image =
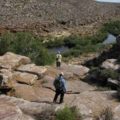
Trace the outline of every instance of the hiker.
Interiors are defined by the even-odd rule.
[[[63,72],[61,72],[58,77],[54,80],[54,83],[53,83],[56,90],[54,91],[56,92],[54,98],[53,102],[56,103],[58,97],[60,94],[60,99],[59,104],[63,103],[64,95],[66,92],[66,84],[65,80],[63,76]]]
[[[60,52],[59,50],[56,56],[56,67],[60,68],[62,59],[62,54],[61,56]]]

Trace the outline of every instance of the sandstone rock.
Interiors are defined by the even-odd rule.
[[[108,59],[102,63],[101,67],[107,69],[111,69],[115,70],[119,69],[120,66],[116,63],[117,61],[117,59]]]
[[[6,101],[11,103],[17,106],[23,111],[29,115],[39,114],[44,111],[49,109],[53,110],[51,109],[55,109],[55,106],[51,104],[43,103],[30,102],[22,99],[20,98],[11,97],[3,95],[1,96],[0,97],[0,101],[3,100],[1,101]]]
[[[11,103],[7,102],[3,101],[5,100],[0,100],[0,120],[21,120],[23,115],[21,110],[19,109],[20,108]]]
[[[17,82],[15,88],[14,86],[15,92],[15,96],[19,98],[22,98],[26,100],[32,101],[36,101],[38,98],[38,97],[35,92],[33,87],[28,85],[23,84],[19,84]]]
[[[91,115],[92,114],[92,110],[85,105],[83,104],[77,104],[76,107],[78,108],[79,112],[82,116],[87,117]]]
[[[3,81],[5,84],[6,85],[10,87],[13,87],[15,83],[14,79],[13,78],[13,74],[11,70],[9,69],[1,69],[0,72],[1,70],[1,75],[3,75]]]
[[[119,86],[119,82],[116,80],[110,79],[112,78],[108,78],[107,83],[108,81],[108,85],[115,89],[117,89]]]
[[[119,120],[120,118],[120,105],[116,106],[118,107],[115,107],[114,111],[113,109],[114,115],[115,120]]]
[[[43,86],[54,87],[53,84],[53,83],[55,79],[55,78],[52,77],[48,75],[45,75],[41,81],[41,83]]]
[[[30,63],[32,61],[27,57],[23,56],[14,54],[15,53],[7,52],[5,55],[1,56],[0,57],[0,66],[7,68],[12,69],[19,67],[21,65]]]
[[[64,78],[67,80],[69,80],[74,78],[74,74],[71,72],[64,72]]]
[[[98,91],[100,92],[96,91],[88,91],[84,92],[80,94],[77,96],[76,96],[75,100],[70,104],[74,106],[75,106],[81,111],[78,111],[82,113],[84,117],[92,117],[92,115],[95,115],[101,112],[101,110],[105,109],[103,108],[109,107],[113,109],[114,108],[115,108],[118,103],[116,102],[113,103],[113,100],[109,98],[112,98],[113,95],[116,94],[116,91],[108,91],[106,92],[102,91],[104,92],[100,91],[102,92]]]
[[[70,74],[70,72],[72,76],[72,74],[80,77],[81,78],[85,76],[89,71],[89,68],[86,67],[81,65],[73,65],[71,64],[67,65],[65,63],[62,67],[63,72],[68,73]]]
[[[29,85],[33,85],[36,81],[38,79],[37,75],[30,74],[28,73],[14,72],[13,75],[13,79],[17,81],[17,82],[24,83]]]
[[[78,112],[82,117],[82,118],[87,119],[87,118],[91,118],[93,112],[89,107],[84,104],[81,103],[81,104],[78,102],[77,101],[75,107],[77,108]]]
[[[47,70],[47,68],[42,66],[37,66],[34,64],[26,64],[28,65],[23,65],[18,68],[17,70],[23,71],[35,74],[39,76],[42,76]]]

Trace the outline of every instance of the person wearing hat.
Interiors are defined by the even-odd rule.
[[[62,71],[56,79],[55,79],[53,84],[55,88],[55,95],[53,101],[55,104],[59,95],[60,95],[60,98],[59,102],[60,104],[63,103],[64,97],[65,92],[66,94],[66,82],[63,76],[64,76],[63,72]]]
[[[56,67],[59,68],[60,68],[62,60],[62,56],[59,50],[58,53],[56,55]]]

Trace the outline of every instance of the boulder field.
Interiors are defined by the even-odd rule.
[[[98,91],[96,87],[89,84],[83,81],[83,77],[84,79],[88,73],[90,69],[84,66],[80,65],[69,64],[63,63],[60,69],[56,69],[55,65],[49,66],[38,66],[32,63],[30,59],[26,57],[9,52],[0,57],[0,76],[3,76],[4,85],[2,93],[6,90],[5,89],[11,88],[6,92],[5,93],[7,95],[0,95],[0,120],[36,120],[34,116],[36,114],[41,114],[45,111],[56,111],[63,108],[67,105],[71,107],[76,106],[79,112],[83,117],[84,120],[93,120],[94,116],[99,114],[103,109],[108,107],[112,108],[112,109],[115,114],[115,120],[119,120],[120,116],[120,109],[119,111],[120,106],[119,102],[115,99],[116,91]],[[58,104],[53,104],[54,91],[53,82],[55,78],[61,71],[64,73],[64,76],[67,82],[67,92],[65,96],[64,103],[60,105]],[[43,118],[46,120],[49,118]],[[43,120],[42,117],[41,120]]]

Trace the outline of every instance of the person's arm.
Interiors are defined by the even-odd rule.
[[[66,92],[67,91],[66,82],[63,78],[63,82],[64,92]]]

